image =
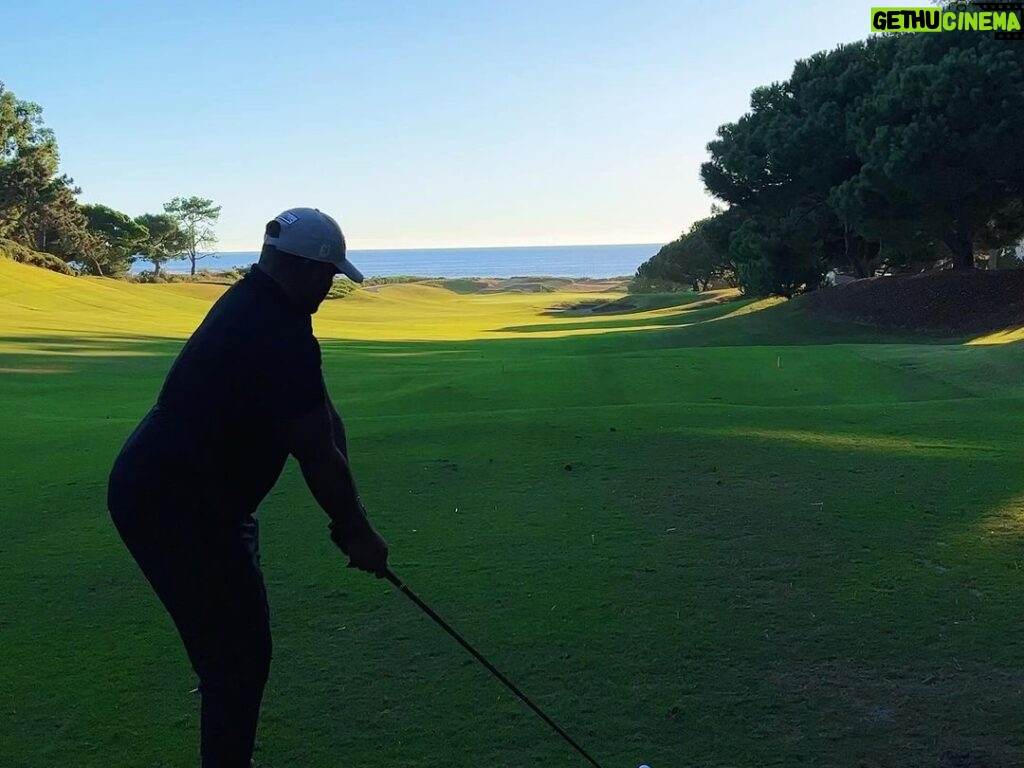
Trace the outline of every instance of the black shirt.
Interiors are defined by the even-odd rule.
[[[211,522],[239,520],[254,512],[279,477],[289,453],[274,428],[274,422],[300,415],[326,403],[319,346],[313,334],[310,313],[293,303],[278,284],[255,264],[247,275],[222,295],[178,355],[158,396],[157,402],[126,442],[112,470],[108,501],[112,512],[145,507],[185,507]]]

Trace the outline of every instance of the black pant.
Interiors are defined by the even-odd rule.
[[[124,508],[117,501],[118,493],[110,493],[110,514],[125,544],[174,621],[201,685],[201,764],[203,768],[249,768],[262,696],[272,658],[268,603],[259,562],[258,526],[252,516],[237,524],[216,523],[197,509],[167,509],[152,495],[146,494],[156,506]],[[140,499],[138,494],[124,494],[126,498]]]

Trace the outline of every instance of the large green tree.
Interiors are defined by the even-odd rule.
[[[176,197],[164,205],[165,212],[175,218],[185,235],[186,243],[185,252],[191,262],[191,275],[196,274],[196,262],[212,254],[205,251],[217,242],[214,228],[220,216],[221,206],[215,205],[212,200],[194,196],[189,198]]]
[[[797,62],[789,80],[753,90],[750,113],[718,129],[718,138],[707,145],[712,158],[702,166],[701,175],[709,192],[730,205],[728,249],[743,287],[750,292],[790,292],[817,286],[824,271],[831,266],[868,276],[879,259],[879,245],[876,239],[863,237],[830,198],[832,188],[859,173],[862,163],[848,134],[847,117],[890,64],[893,42],[883,38],[844,46]]]
[[[749,113],[719,129],[701,173],[708,191],[730,207],[711,229],[734,262],[743,289],[755,293],[769,291],[785,295],[817,286],[821,271],[834,267],[867,277],[880,265],[900,266],[919,261],[933,262],[949,251],[959,267],[972,267],[974,247],[999,248],[1014,242],[1024,233],[1024,218],[1019,213],[1024,193],[1024,147],[1017,139],[1024,116],[1024,47],[972,33],[945,33],[933,35],[896,35],[875,37],[797,62],[788,81],[754,89]]]
[[[58,173],[59,159],[56,141],[53,132],[43,124],[41,107],[34,103],[20,100],[0,82],[0,237],[8,237],[25,246],[40,251],[46,251],[66,257],[86,235],[86,219],[78,207],[76,196],[80,191],[69,177]]]
[[[936,35],[903,35],[892,67],[876,84],[870,97],[863,100],[850,118],[851,134],[864,165],[856,176],[841,186],[835,195],[847,211],[859,218],[861,228],[881,236],[899,230],[945,244],[959,269],[973,268],[975,244],[1001,239],[1005,245],[1024,235],[1024,218],[1016,214],[1024,197],[1024,144],[1020,140],[1024,119],[1024,46],[983,34],[947,32]]]
[[[136,217],[135,222],[147,229],[147,237],[137,246],[137,254],[153,264],[155,275],[160,277],[162,265],[168,261],[179,257],[185,252],[189,244],[186,234],[181,228],[177,219],[169,214],[144,214]]]
[[[146,227],[138,223],[126,214],[103,205],[83,205],[92,238],[85,243],[84,251],[75,259],[81,262],[84,270],[92,274],[103,276],[122,276],[127,273],[139,246],[146,240],[148,233]]]

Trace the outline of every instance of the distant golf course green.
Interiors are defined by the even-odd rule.
[[[574,303],[623,300],[622,293],[460,293],[423,285],[394,285],[328,302],[315,318],[329,387],[348,428],[354,470],[370,514],[391,545],[393,569],[608,768],[804,766],[1018,766],[1024,764],[1024,450],[1024,344],[891,334],[805,315],[799,305],[684,293],[587,314],[548,311]],[[106,474],[125,437],[149,408],[176,353],[223,287],[203,285],[135,285],[95,278],[72,278],[0,259],[0,425],[4,463],[0,516],[0,767],[184,766],[195,763],[199,724],[194,677],[172,624],[116,535],[105,510]],[[327,537],[326,523],[292,462],[261,510],[263,561],[276,644],[255,757],[262,768],[580,766],[586,763],[387,583],[349,569]],[[981,340],[1012,343],[1018,333]]]

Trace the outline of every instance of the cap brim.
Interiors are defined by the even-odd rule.
[[[339,263],[335,263],[336,268],[343,274],[345,275],[355,282],[360,283],[364,282],[364,277],[362,273],[346,258]]]

